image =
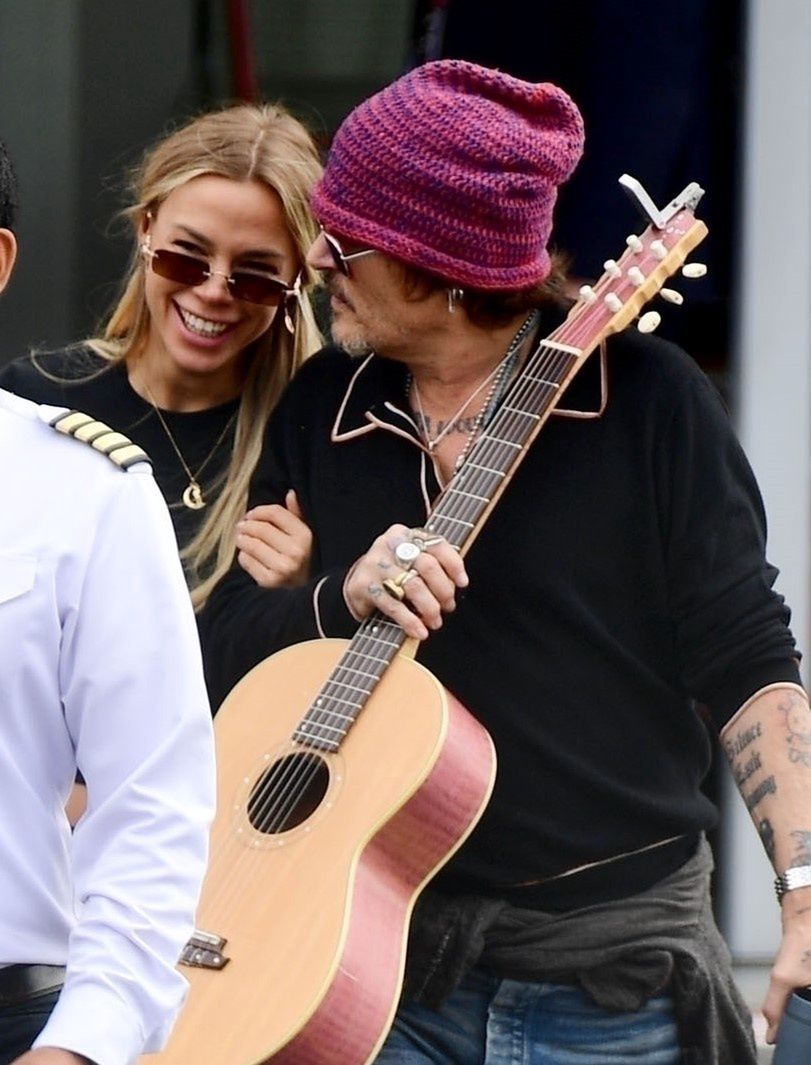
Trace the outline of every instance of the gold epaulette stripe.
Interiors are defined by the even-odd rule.
[[[69,411],[55,417],[49,424],[58,431],[88,444],[109,458],[115,465],[125,470],[135,464],[145,462],[151,464],[147,453],[127,437],[88,415],[78,411]]]

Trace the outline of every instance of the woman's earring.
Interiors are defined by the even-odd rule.
[[[464,295],[464,290],[457,287],[453,287],[447,290],[448,312],[452,314],[456,312],[456,303],[462,299]]]
[[[290,298],[284,301],[284,324],[288,332],[293,336],[295,332],[295,324],[290,312]]]

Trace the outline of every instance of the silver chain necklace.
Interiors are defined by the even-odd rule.
[[[538,320],[539,312],[535,309],[527,317],[511,341],[505,354],[496,366],[476,387],[438,433],[431,437],[428,431],[428,424],[416,379],[410,373],[407,382],[407,395],[412,389],[420,424],[420,432],[428,451],[432,454],[439,443],[453,429],[461,415],[489,383],[490,388],[478,412],[467,430],[465,444],[455,463],[455,470],[460,467],[480,430],[490,419],[502,396],[505,385],[513,370],[521,344]]]

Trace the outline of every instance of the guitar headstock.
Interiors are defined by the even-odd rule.
[[[636,319],[645,304],[659,292],[674,302],[682,302],[680,294],[663,288],[667,279],[683,267],[689,254],[704,238],[708,232],[705,224],[695,218],[693,211],[703,192],[695,183],[691,184],[661,212],[635,179],[623,175],[619,182],[633,197],[651,222],[642,234],[628,236],[625,249],[618,260],[608,259],[604,265],[604,273],[594,285],[581,287],[578,301],[571,310],[561,330],[556,331],[556,338],[586,351],[591,350],[602,339],[625,328]],[[658,324],[658,314],[650,312],[639,321],[641,331],[649,331]],[[685,277],[700,277],[706,270],[700,263],[684,267]]]

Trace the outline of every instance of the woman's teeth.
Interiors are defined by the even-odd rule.
[[[199,335],[206,337],[213,337],[219,335],[229,328],[229,323],[225,323],[210,321],[188,312],[182,308],[178,308],[184,324],[189,330]]]

